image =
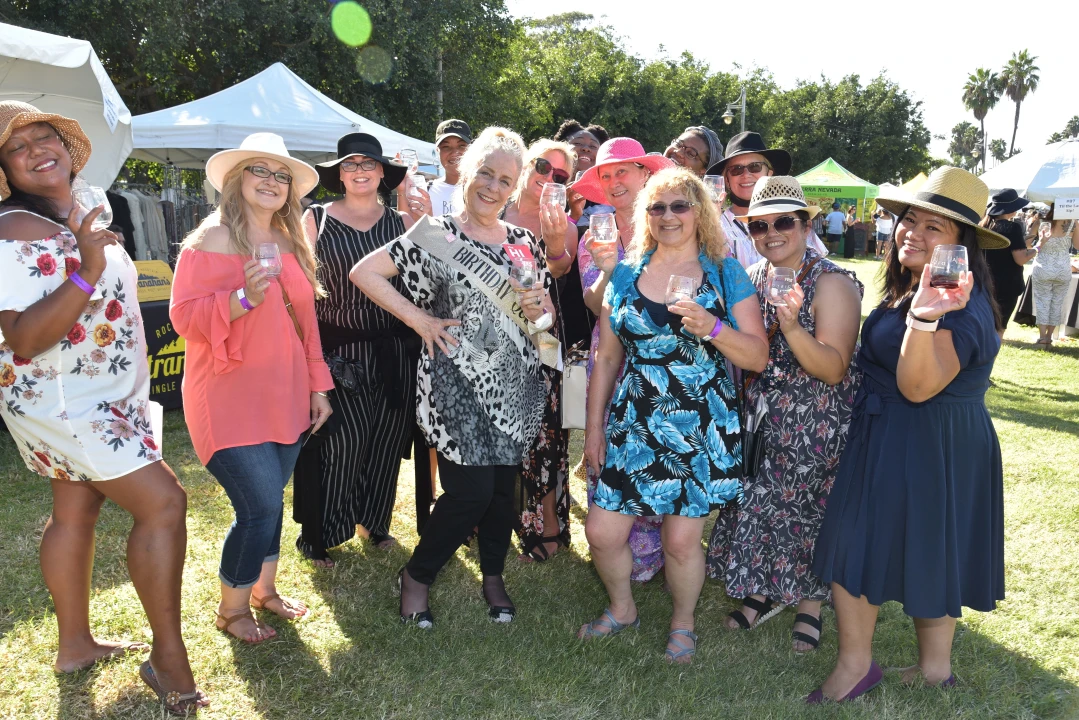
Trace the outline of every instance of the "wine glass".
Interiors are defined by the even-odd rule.
[[[942,244],[935,247],[930,263],[931,275],[931,287],[951,289],[958,288],[963,274],[969,267],[966,247],[962,245],[950,244]]]
[[[695,296],[696,286],[697,282],[695,278],[677,275],[671,275],[669,279],[665,297],[665,304],[669,306],[674,304],[682,300],[690,300]]]
[[[794,269],[785,267],[773,267],[769,274],[767,288],[766,301],[773,305],[780,305],[785,304],[785,296],[793,289],[796,275]]]
[[[81,224],[84,218],[96,207],[103,206],[103,210],[93,221],[91,228],[96,231],[106,229],[112,224],[113,212],[103,188],[96,186],[83,185],[72,190],[73,201],[76,207],[76,220]]]
[[[282,262],[280,249],[277,243],[270,242],[268,243],[259,243],[257,247],[255,256],[258,260],[260,265],[265,271],[268,277],[276,277],[280,275],[282,271]]]
[[[589,221],[593,247],[604,247],[615,244],[618,239],[618,231],[613,213],[597,213],[590,216]]]
[[[418,167],[418,153],[415,149],[401,149],[399,153],[400,160],[405,165],[409,172],[413,172],[414,168]]]
[[[704,184],[709,190],[711,194],[713,202],[719,202],[725,190],[725,181],[722,175],[704,175],[703,180]]]
[[[540,201],[541,205],[553,205],[564,209],[566,202],[566,189],[564,185],[559,183],[544,183],[541,193]]]
[[[509,275],[518,283],[519,287],[518,292],[523,292],[532,289],[537,281],[535,265],[532,261],[524,261],[511,264]]]
[[[406,168],[408,187],[408,196],[415,198],[423,198],[418,189],[426,187],[426,183],[422,176],[418,173],[418,151],[406,148],[401,150],[399,154],[400,161],[405,164]]]

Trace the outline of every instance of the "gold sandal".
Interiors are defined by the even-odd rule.
[[[154,692],[169,714],[176,716],[190,717],[197,714],[199,708],[209,705],[209,700],[205,693],[197,687],[193,691],[186,693],[180,693],[174,690],[166,691],[159,682],[149,660],[141,664],[139,671],[140,677],[147,686]]]
[[[225,623],[223,627],[218,627],[218,630],[231,636],[247,644],[259,644],[274,637],[263,634],[260,640],[249,640],[233,633],[229,629],[232,624],[239,620],[246,619],[251,619],[260,634],[265,626],[254,616],[250,610],[246,610],[227,617],[218,612],[215,614]]]
[[[284,619],[293,621],[300,620],[308,615],[310,608],[304,608],[301,612],[301,607],[293,603],[291,600],[284,598],[275,592],[261,598],[257,597],[252,593],[250,600],[253,607],[259,610],[267,610]],[[300,613],[294,617],[288,617],[266,607],[266,604],[275,600],[280,600],[283,609],[295,612]]]

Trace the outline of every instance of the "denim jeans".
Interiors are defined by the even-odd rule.
[[[226,492],[235,511],[235,519],[225,536],[219,572],[222,582],[233,588],[245,588],[253,586],[259,578],[263,563],[276,560],[279,554],[283,514],[283,492],[292,473],[301,448],[301,441],[286,445],[273,442],[223,449],[215,452],[206,466]]]

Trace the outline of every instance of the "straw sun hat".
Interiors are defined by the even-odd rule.
[[[297,198],[305,196],[318,185],[319,179],[317,172],[312,166],[290,155],[281,136],[274,133],[260,132],[246,136],[239,148],[220,151],[209,158],[206,165],[207,178],[216,191],[220,192],[225,176],[238,165],[245,161],[257,158],[266,158],[273,159],[287,166],[293,178],[292,182]]]
[[[763,176],[756,181],[747,212],[735,219],[744,221],[752,217],[784,212],[805,211],[811,220],[820,212],[819,206],[807,204],[800,184],[797,179],[791,176]]]
[[[89,159],[92,145],[77,121],[57,114],[42,112],[32,105],[17,101],[2,101],[0,107],[0,146],[7,142],[12,132],[28,125],[39,122],[45,122],[51,125],[61,137],[71,157],[73,172],[78,173],[84,168]],[[0,200],[5,199],[12,193],[5,174],[0,168]]]
[[[979,247],[983,249],[1002,249],[1011,246],[1008,239],[990,230],[978,226],[985,211],[989,194],[988,188],[982,180],[967,171],[952,166],[942,166],[933,171],[916,192],[906,192],[899,188],[886,188],[875,202],[900,219],[904,211],[909,207],[925,210],[974,228],[977,236]]]

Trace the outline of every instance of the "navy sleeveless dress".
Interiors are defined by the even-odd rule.
[[[897,387],[896,370],[905,329],[905,312],[895,308],[874,310],[865,321],[857,363],[863,372],[863,384],[857,398],[849,436],[817,542],[813,570],[824,582],[836,582],[855,597],[863,595],[875,606],[891,600],[903,602],[905,614],[918,618],[960,617],[962,606],[988,612],[1004,597],[1003,488],[1001,451],[984,399],[992,368],[1000,347],[988,295],[976,285],[966,308],[942,317],[939,328],[950,330],[962,370],[946,388],[923,404],[906,401]]]

